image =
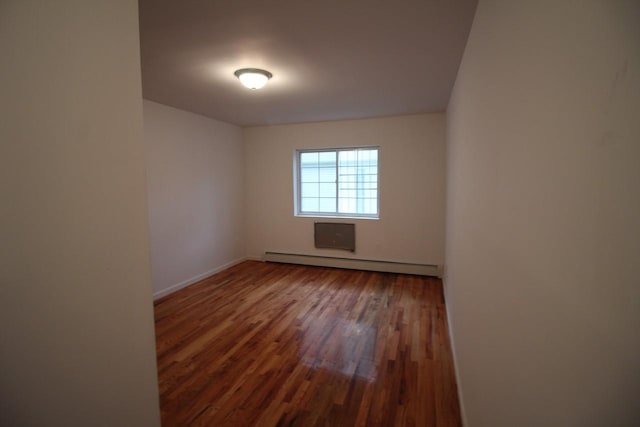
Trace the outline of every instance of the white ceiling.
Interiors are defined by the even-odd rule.
[[[139,0],[143,89],[144,98],[242,126],[345,119],[442,111],[446,108],[472,21],[477,0],[274,0],[270,1],[246,0]],[[265,68],[275,75],[264,89],[251,91],[241,86],[233,72],[244,67]]]

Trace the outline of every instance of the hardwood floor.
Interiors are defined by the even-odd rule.
[[[155,315],[162,426],[460,426],[461,422],[441,283],[439,279],[417,276],[278,264],[247,261],[155,302]]]

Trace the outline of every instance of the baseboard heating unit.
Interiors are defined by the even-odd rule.
[[[441,269],[439,265],[410,263],[388,261],[333,257],[313,255],[297,254],[274,252],[265,252],[263,261],[296,264],[318,266],[373,271],[397,273],[431,276],[441,277]]]

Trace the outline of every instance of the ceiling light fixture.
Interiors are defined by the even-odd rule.
[[[237,70],[234,74],[240,81],[244,86],[250,89],[258,89],[262,88],[273,75],[269,72],[265,70],[253,68],[245,68]]]

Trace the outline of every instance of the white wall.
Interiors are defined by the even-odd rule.
[[[144,118],[147,165],[149,209],[153,287],[155,296],[162,295],[212,274],[244,258],[244,168],[242,134],[239,127],[149,101],[144,101]]]
[[[444,113],[420,115],[248,128],[244,129],[246,168],[247,254],[251,257],[261,257],[265,251],[273,251],[421,263],[442,264],[444,253],[445,156],[444,152],[445,124]],[[295,217],[293,201],[293,159],[295,149],[349,146],[380,145],[380,220],[351,220],[356,223],[356,253],[314,248],[313,235],[313,218]]]
[[[135,0],[114,2],[89,0],[60,2],[19,0],[0,3],[0,94],[0,340],[0,426],[156,426],[160,424],[156,371],[149,256],[139,54],[137,4]]]
[[[448,111],[447,122],[448,191],[446,259],[447,299],[467,426],[628,426],[640,423],[640,282],[638,271],[640,256],[640,3],[629,1],[480,1]]]

